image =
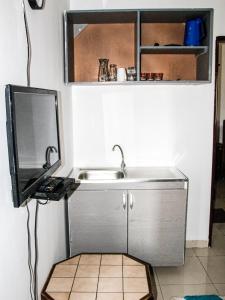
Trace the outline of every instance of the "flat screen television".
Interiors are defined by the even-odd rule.
[[[28,198],[32,196],[43,181],[49,177],[58,169],[61,164],[58,111],[58,99],[56,91],[36,88],[18,86],[10,85],[6,85],[6,100],[7,130],[9,161],[12,186],[12,194],[14,206],[19,207],[24,204]]]

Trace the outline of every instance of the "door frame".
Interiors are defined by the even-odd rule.
[[[208,246],[211,247],[212,243],[213,219],[213,211],[215,203],[216,185],[216,147],[218,135],[218,126],[217,113],[218,109],[217,96],[218,78],[219,68],[219,47],[221,43],[225,43],[225,36],[217,36],[216,38],[215,59],[215,75],[214,96],[214,110],[213,131],[213,146],[212,161],[211,192],[210,216],[209,229],[209,242]]]

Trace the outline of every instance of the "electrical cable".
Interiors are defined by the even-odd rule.
[[[34,267],[33,269],[32,262],[32,252],[31,245],[30,222],[30,212],[28,204],[30,198],[28,198],[26,203],[27,213],[27,225],[28,247],[28,264],[30,275],[30,292],[31,300],[38,300],[38,274],[37,270],[38,266],[38,234],[37,230],[38,224],[38,220],[39,204],[44,205],[48,204],[48,200],[44,202],[37,200],[35,209],[34,232]],[[28,22],[25,3],[24,0],[22,0],[23,13],[26,36],[27,48],[27,63],[26,72],[27,82],[27,86],[30,87],[31,77],[31,70],[32,50],[32,46],[31,42]]]
[[[42,202],[38,200],[37,200],[35,209],[35,213],[34,230],[34,246],[35,250],[34,267],[34,272],[33,270],[34,276],[34,290],[33,288],[34,298],[36,300],[38,300],[38,268],[37,270],[38,266],[39,255],[38,246],[38,231],[37,233],[38,225],[38,221],[39,205],[44,205],[48,204],[49,200],[44,201],[46,202]]]
[[[29,198],[28,199],[26,202],[27,216],[27,230],[28,248],[28,266],[30,274],[30,292],[31,300],[34,300],[33,290],[34,284],[34,274],[32,264],[32,257],[31,242],[30,225],[30,212],[28,204]]]
[[[37,285],[37,265],[38,261],[36,253],[37,245],[37,233],[35,236],[35,258],[34,267],[33,269],[32,262],[32,254],[31,243],[30,222],[30,212],[28,204],[28,203],[30,199],[29,197],[26,202],[27,214],[27,226],[28,248],[28,265],[30,276],[30,292],[31,300],[37,300],[38,298]],[[32,56],[32,48],[30,36],[28,23],[26,11],[26,8],[24,0],[22,0],[23,13],[25,29],[26,34],[27,50],[27,65],[26,69],[27,85],[29,88],[31,82],[30,77],[31,62]],[[38,202],[35,211],[35,232],[37,232],[37,220],[36,220],[38,209]]]
[[[25,0],[22,0],[23,11],[24,21],[25,29],[26,33],[27,49],[27,66],[26,70],[27,78],[27,85],[29,88],[30,84],[30,78],[31,68],[32,50],[31,40],[30,38],[29,27],[27,18],[26,7],[24,1]]]
[[[34,231],[34,267],[33,269],[32,262],[32,253],[31,244],[30,223],[30,212],[28,204],[30,198],[28,198],[26,203],[27,213],[27,226],[28,246],[28,264],[30,275],[30,292],[31,300],[38,300],[38,271],[37,273],[39,255],[38,248],[38,230],[37,232],[38,226],[38,222],[39,204],[44,205],[48,204],[48,200],[44,202],[37,200],[35,210]]]
[[[36,202],[35,215],[34,233],[34,241],[35,253],[34,270],[34,294],[35,300],[38,300],[38,275],[37,271],[38,263],[38,236],[37,232],[38,222],[39,202],[38,201]]]
[[[34,243],[35,253],[34,270],[34,294],[35,300],[38,300],[38,274],[37,270],[39,257],[38,244],[38,234],[37,230],[38,226],[38,221],[39,205],[44,205],[48,204],[49,200],[44,201],[46,202],[42,202],[38,200],[37,199],[35,211],[35,216],[34,233]]]

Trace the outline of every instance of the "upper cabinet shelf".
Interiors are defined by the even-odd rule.
[[[142,46],[140,47],[140,51],[141,53],[150,54],[187,54],[202,55],[208,53],[208,46]]]
[[[140,80],[142,73],[163,73],[163,82],[181,83],[188,82],[202,83],[211,81],[212,39],[213,15],[213,9],[156,9],[152,10],[120,10],[76,11],[67,11],[64,16],[65,40],[65,83],[88,84],[98,84],[98,76],[99,58],[108,58],[110,63],[126,68],[134,66],[137,71],[137,79],[134,83],[145,83]],[[202,18],[205,34],[200,46],[184,46],[184,40],[185,24],[187,21],[196,18]],[[120,84],[116,82],[106,82],[105,85]],[[154,83],[159,83],[159,81],[154,81]],[[132,84],[131,81],[126,84]]]

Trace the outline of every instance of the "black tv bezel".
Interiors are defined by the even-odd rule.
[[[26,202],[26,200],[34,194],[38,187],[45,179],[49,177],[60,167],[62,162],[61,159],[60,134],[59,127],[58,97],[57,91],[53,90],[44,89],[31,87],[27,87],[14,85],[8,84],[10,85],[6,85],[5,91],[6,107],[6,125],[8,144],[9,163],[11,179],[12,183],[12,195],[14,207],[18,207],[23,206]],[[28,188],[21,192],[19,191],[18,178],[18,171],[19,167],[18,154],[17,144],[16,129],[15,106],[14,95],[16,93],[36,94],[41,95],[54,95],[55,99],[56,117],[57,127],[58,149],[59,157],[58,161],[53,164],[50,169],[46,170],[35,182],[31,184]]]

